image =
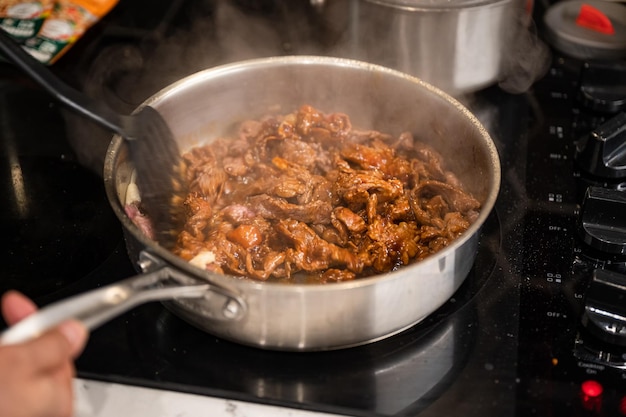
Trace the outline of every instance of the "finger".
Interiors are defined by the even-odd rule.
[[[22,398],[12,400],[21,402],[21,413],[9,414],[7,415],[32,416],[45,416],[49,417],[56,416],[60,417],[63,416],[67,417],[72,416],[73,402],[73,388],[72,379],[74,375],[73,366],[71,362],[67,361],[61,367],[49,370],[48,372],[43,372],[32,374],[28,380],[28,387],[24,386],[15,394]],[[23,405],[25,401],[28,405]]]
[[[58,326],[58,330],[62,333],[70,345],[70,350],[72,358],[76,358],[83,350],[88,340],[89,333],[84,324],[76,320],[68,320]]]
[[[20,321],[37,310],[35,303],[25,296],[17,291],[12,290],[5,293],[2,297],[1,308],[2,306],[2,314],[7,324],[12,325]]]
[[[66,363],[65,365],[57,375],[56,379],[58,380],[57,387],[63,387],[62,391],[57,393],[57,399],[59,406],[60,416],[72,416],[73,415],[73,379],[75,376],[75,369],[72,363]]]
[[[31,370],[36,373],[46,373],[62,366],[67,362],[72,360],[75,348],[62,331],[60,327],[58,327],[33,340],[26,342],[21,345],[21,352],[25,357],[29,358]]]
[[[51,368],[47,370],[38,368],[30,350],[26,351],[24,344],[4,346],[0,348],[0,367],[1,371],[0,386],[0,416],[72,416],[72,405],[73,379],[75,372],[73,364],[69,359],[62,362],[60,366]]]

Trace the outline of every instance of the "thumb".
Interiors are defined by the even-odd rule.
[[[63,323],[39,336],[20,345],[19,349],[23,355],[29,358],[31,368],[38,372],[47,372],[48,370],[57,368],[78,356],[82,350],[87,340],[87,330],[84,325],[74,319]]]
[[[58,325],[58,329],[62,335],[66,338],[70,346],[71,355],[74,358],[78,357],[83,350],[87,342],[89,333],[86,327],[80,322],[76,320],[69,320]]]

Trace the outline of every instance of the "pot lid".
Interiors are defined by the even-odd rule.
[[[576,58],[585,59],[618,59],[626,56],[626,6],[616,3],[596,0],[592,1],[566,0],[558,3],[549,8],[544,16],[544,23],[546,27],[546,34],[550,43],[557,49],[563,53]]]
[[[507,3],[511,3],[516,0],[364,0],[370,3],[411,11],[426,10],[443,10],[458,9],[481,6],[496,5]]]

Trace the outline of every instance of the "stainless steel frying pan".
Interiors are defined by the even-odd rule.
[[[327,57],[295,56],[251,60],[209,69],[190,76],[162,90],[144,103],[157,109],[171,126],[180,148],[183,152],[196,145],[209,142],[241,121],[273,113],[288,113],[307,103],[325,112],[341,112],[349,115],[354,126],[396,134],[409,130],[418,139],[435,147],[444,157],[448,167],[461,179],[465,188],[481,201],[482,209],[478,218],[464,234],[451,245],[427,259],[387,274],[345,282],[322,285],[263,283],[204,271],[188,263],[146,237],[124,212],[124,202],[133,171],[126,144],[121,137],[114,137],[106,154],[104,177],[108,198],[124,228],[129,256],[138,263],[139,275],[122,283],[96,290],[42,310],[30,322],[55,323],[67,317],[78,317],[89,322],[88,316],[98,315],[95,325],[142,302],[160,300],[177,315],[205,331],[236,342],[270,349],[307,351],[343,348],[371,342],[390,336],[418,323],[448,300],[463,282],[473,266],[481,228],[495,204],[500,184],[500,165],[497,151],[489,135],[474,115],[454,99],[421,80],[393,70],[361,62]],[[19,331],[19,324],[2,336],[1,342],[12,341],[9,337]],[[66,312],[48,321],[35,318],[48,315],[49,311]]]

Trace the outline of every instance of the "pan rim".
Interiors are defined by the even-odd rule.
[[[270,288],[274,291],[296,292],[307,291],[344,291],[356,288],[373,286],[382,281],[392,280],[401,276],[403,271],[429,263],[435,263],[447,256],[474,236],[478,234],[494,207],[500,190],[501,178],[501,168],[499,154],[494,142],[484,126],[473,113],[456,99],[440,89],[414,76],[381,65],[345,58],[309,55],[256,58],[220,65],[191,74],[171,84],[145,100],[135,111],[145,106],[154,106],[158,109],[158,102],[173,94],[185,87],[227,74],[238,71],[277,65],[319,65],[340,66],[378,72],[416,84],[449,103],[476,129],[483,141],[490,158],[491,170],[489,174],[492,184],[482,206],[478,217],[470,227],[449,246],[422,260],[402,267],[397,270],[368,277],[359,278],[351,281],[323,284],[285,283],[255,281],[231,275],[212,273],[190,264],[144,235],[127,216],[121,203],[118,199],[113,175],[116,159],[125,140],[118,135],[114,135],[107,150],[104,167],[104,178],[106,193],[113,210],[125,229],[131,232],[133,236],[151,252],[172,265],[188,273],[195,278],[225,287],[256,288],[254,289]]]

